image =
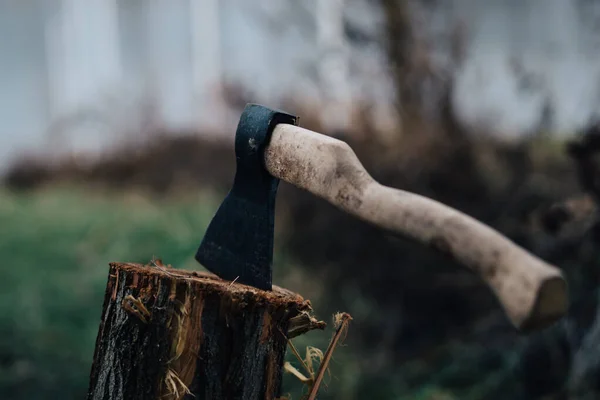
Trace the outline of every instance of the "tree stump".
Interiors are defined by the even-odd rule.
[[[222,280],[211,274],[185,271],[166,267],[159,262],[153,262],[149,265],[122,263],[111,263],[109,276],[91,373],[88,400],[115,400],[194,399],[198,400],[243,399],[274,399],[280,397],[284,357],[286,351],[288,331],[304,331],[324,326],[307,326],[306,321],[317,321],[310,317],[311,304],[296,293],[274,286],[271,292]]]

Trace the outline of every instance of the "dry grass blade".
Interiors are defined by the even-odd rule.
[[[312,368],[309,367],[306,362],[301,356],[296,348],[290,339],[287,339],[288,343],[289,346],[293,353],[297,359],[302,365],[305,371],[311,375],[311,378],[306,378],[307,383],[309,381],[313,382],[312,381],[313,377],[313,373]]]
[[[307,377],[295,368],[291,363],[286,361],[284,365],[284,370],[289,373],[295,376],[298,380],[304,384],[312,384],[312,380],[313,381],[312,377]]]
[[[315,372],[314,369],[313,364],[313,360],[316,360],[319,364],[322,363],[324,356],[323,352],[319,349],[315,347],[311,346],[307,346],[306,351],[306,359],[305,361],[308,366],[310,374],[314,377]]]
[[[312,387],[307,400],[315,400],[320,386],[334,351],[341,338],[347,331],[349,323],[353,318],[347,313],[339,313],[334,316],[334,323],[336,327],[336,331],[328,347],[321,363],[314,383]]]
[[[174,371],[168,368],[165,383],[169,389],[169,393],[165,396],[178,400],[182,398],[187,395],[195,397]]]
[[[136,298],[131,295],[127,295],[124,299],[122,303],[122,307],[130,314],[137,317],[139,319],[144,323],[148,323],[149,319],[150,319],[151,315],[150,311],[146,308],[144,304],[140,299]]]

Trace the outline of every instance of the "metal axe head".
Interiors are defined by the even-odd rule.
[[[275,201],[279,180],[268,173],[264,165],[264,150],[276,125],[281,123],[297,125],[298,121],[297,117],[281,111],[271,109],[255,104],[248,104],[243,111],[237,128],[235,140],[236,170],[233,186],[220,206],[208,227],[195,258],[202,265],[223,279],[232,280],[264,290],[272,290],[272,266],[274,231],[274,221]]]

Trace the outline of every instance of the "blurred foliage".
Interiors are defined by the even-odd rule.
[[[383,184],[432,197],[484,221],[543,258],[560,266],[568,278],[572,301],[568,317],[551,328],[525,337],[518,335],[508,324],[496,299],[477,277],[424,246],[386,235],[313,196],[283,184],[277,202],[277,231],[274,282],[310,298],[318,318],[326,320],[337,311],[348,311],[354,318],[343,346],[337,347],[319,399],[522,400],[570,398],[599,398],[600,326],[597,314],[600,251],[596,207],[599,166],[586,145],[567,148],[565,143],[541,134],[514,144],[464,133],[452,114],[452,75],[439,70],[429,55],[430,44],[416,25],[407,1],[379,0],[385,14],[384,37],[401,123],[391,132],[376,132],[373,123],[359,111],[348,132],[336,132],[336,136],[349,142],[370,173]],[[85,392],[99,320],[109,261],[147,262],[153,255],[178,268],[199,269],[192,256],[215,209],[230,184],[235,165],[232,144],[208,143],[193,135],[157,137],[147,145],[119,149],[93,165],[81,165],[71,159],[54,166],[28,159],[14,166],[5,179],[7,188],[31,191],[14,193],[7,190],[0,192],[0,256],[4,260],[0,285],[0,399],[82,398]],[[325,350],[332,332],[331,323],[326,332],[311,332],[293,341],[302,353],[308,345]],[[323,131],[310,106],[290,103],[282,107],[300,115],[302,127]],[[451,39],[453,68],[459,68],[464,56],[464,34],[458,26]],[[299,400],[303,387],[293,376],[285,375],[284,392]],[[228,95],[238,108],[251,99],[238,89]],[[424,87],[435,87],[435,98],[424,97]],[[299,364],[288,351],[287,359],[299,369]],[[76,186],[60,187],[62,181]]]
[[[0,258],[4,259],[0,284],[0,399],[81,399],[86,393],[110,261],[148,262],[152,257],[158,257],[178,268],[202,269],[193,258],[202,235],[220,200],[211,193],[181,194],[165,197],[142,191],[87,190],[73,185],[43,188],[27,193],[16,193],[6,190],[0,191]],[[353,351],[341,346],[336,353],[331,365],[332,379],[326,379],[324,388],[332,398],[351,398],[362,365]],[[277,283],[291,285],[301,292],[303,285],[309,294],[315,287],[300,269],[291,271],[285,266],[293,263],[280,251],[276,256],[275,279]],[[294,340],[301,351],[308,345],[326,349],[332,327],[325,332],[313,332]],[[290,376],[286,376],[284,390],[297,400],[302,392],[302,384]],[[298,367],[297,361],[288,353],[288,360]]]
[[[492,294],[478,279],[425,247],[387,236],[310,195],[283,184],[278,202],[277,230],[274,281],[310,299],[318,317],[330,322],[326,332],[312,332],[293,341],[302,354],[308,345],[325,350],[332,333],[330,317],[337,311],[348,311],[354,318],[344,344],[337,349],[319,399],[517,399],[538,398],[527,394],[527,384],[547,388],[562,384],[569,372],[571,355],[564,327],[578,318],[529,337],[520,337],[510,328]],[[8,399],[81,398],[86,390],[109,261],[148,262],[154,255],[179,268],[201,269],[193,259],[197,245],[230,180],[230,158],[223,157],[208,171],[197,163],[175,162],[176,173],[164,167],[158,179],[161,183],[177,177],[210,174],[225,165],[218,184],[200,183],[204,191],[173,185],[153,184],[152,175],[137,164],[138,172],[128,176],[107,174],[81,186],[94,168],[71,172],[30,191],[0,191],[0,256],[5,259],[1,284],[0,393]],[[564,153],[564,144],[540,146],[538,142],[513,145],[489,142],[455,142],[450,144],[430,138],[419,143],[414,135],[403,140],[412,141],[384,150],[379,143],[347,138],[372,174],[386,184],[434,197],[488,222],[533,251],[555,262],[566,270],[577,302],[575,309],[591,302],[589,292],[597,287],[581,273],[595,268],[598,253],[584,250],[589,240],[580,239],[564,250],[562,238],[544,233],[536,215],[577,192],[576,169]],[[303,392],[301,383],[287,374],[283,388],[297,400]],[[211,153],[208,143],[196,143],[206,155]],[[287,359],[299,369],[299,364],[288,351]],[[59,183],[71,179],[75,184],[63,186]],[[587,282],[588,291],[578,289]],[[163,146],[173,152],[173,144]]]
[[[599,358],[593,349],[600,340],[600,324],[596,321],[599,254],[595,186],[599,176],[585,171],[600,171],[585,145],[572,147],[545,134],[514,142],[467,134],[454,119],[450,100],[451,82],[440,79],[441,97],[434,119],[418,111],[424,107],[418,88],[429,73],[422,65],[420,43],[400,42],[388,44],[397,62],[394,73],[399,98],[404,99],[401,129],[379,132],[364,110],[358,108],[350,130],[334,134],[349,143],[372,176],[385,185],[415,192],[441,201],[487,223],[536,254],[562,268],[568,278],[573,304],[567,318],[549,329],[522,338],[512,329],[493,294],[476,276],[423,245],[385,234],[307,193],[283,183],[277,201],[274,282],[310,298],[318,318],[326,320],[337,311],[349,312],[353,318],[345,344],[337,349],[319,399],[448,399],[487,400],[561,398],[567,388],[593,396],[600,391],[593,384]],[[231,182],[235,167],[232,143],[203,140],[200,135],[174,135],[157,133],[146,145],[118,148],[95,163],[82,164],[70,159],[51,165],[38,160],[24,160],[9,171],[4,181],[7,189],[0,193],[0,255],[6,261],[1,285],[0,346],[0,398],[81,398],[86,388],[109,261],[147,262],[153,255],[178,268],[200,268],[192,258],[206,226]],[[301,126],[323,132],[320,121],[308,105],[290,103],[283,107],[301,116]],[[325,350],[332,328],[325,332],[311,332],[294,340],[301,353],[309,345]],[[303,387],[293,376],[284,379],[284,391],[299,400]],[[388,1],[390,15],[401,21],[407,19],[405,8]],[[388,19],[387,30],[405,30]],[[299,364],[288,351],[287,359],[298,369]]]
[[[110,261],[148,262],[154,255],[180,267],[194,268],[193,254],[204,229],[210,219],[214,201],[204,195],[174,202],[159,201],[142,195],[87,193],[73,188],[43,190],[33,194],[14,194],[4,191],[0,193],[0,254],[3,264],[0,288],[0,399],[80,399],[85,396]]]

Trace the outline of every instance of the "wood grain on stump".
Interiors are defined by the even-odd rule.
[[[287,333],[294,321],[311,311],[310,303],[297,294],[275,286],[271,292],[263,291],[244,285],[222,280],[211,274],[191,272],[165,267],[158,262],[150,265],[111,263],[109,275],[90,379],[88,400],[214,399],[274,399],[280,396],[283,364],[287,343]]]

